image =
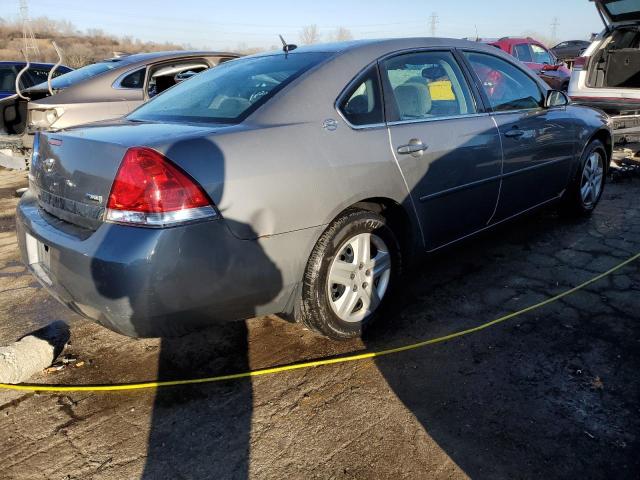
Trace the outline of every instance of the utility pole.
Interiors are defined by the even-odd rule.
[[[439,22],[437,13],[435,12],[434,11],[430,17],[430,32],[432,37],[436,37],[436,27]]]
[[[551,36],[554,41],[557,37],[557,29],[559,25],[558,17],[554,17],[553,21],[551,25]]]
[[[19,9],[22,22],[23,43],[24,53],[28,60],[31,52],[36,58],[40,54],[31,25],[29,16],[27,0],[19,0]]]

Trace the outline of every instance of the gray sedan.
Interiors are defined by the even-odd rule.
[[[361,41],[301,48],[237,59],[184,81],[136,110],[123,120],[37,136],[29,187],[18,207],[18,236],[24,262],[53,296],[75,311],[114,330],[133,336],[169,335],[205,325],[275,313],[335,339],[359,336],[375,319],[389,317],[389,297],[402,281],[401,270],[415,258],[555,201],[566,214],[588,215],[599,201],[611,155],[611,132],[603,112],[569,104],[564,93],[552,91],[524,66],[493,47],[465,41],[433,38]]]

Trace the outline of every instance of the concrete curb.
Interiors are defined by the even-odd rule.
[[[56,321],[43,328],[24,337],[11,345],[0,348],[0,383],[14,384],[24,382],[34,375],[52,364],[63,349],[70,337],[69,326],[61,321]]]

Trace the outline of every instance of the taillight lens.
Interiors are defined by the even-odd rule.
[[[133,147],[126,152],[118,171],[110,193],[107,205],[106,221],[160,227],[217,216],[217,212],[207,194],[192,178],[159,152],[147,147]]]
[[[581,68],[579,69],[585,68],[588,63],[590,57],[586,56],[575,57],[573,64],[573,68]]]

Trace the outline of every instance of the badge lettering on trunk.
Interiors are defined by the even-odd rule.
[[[90,193],[86,193],[85,195],[87,199],[92,201],[94,202],[101,203],[103,199],[104,198],[100,195]]]

